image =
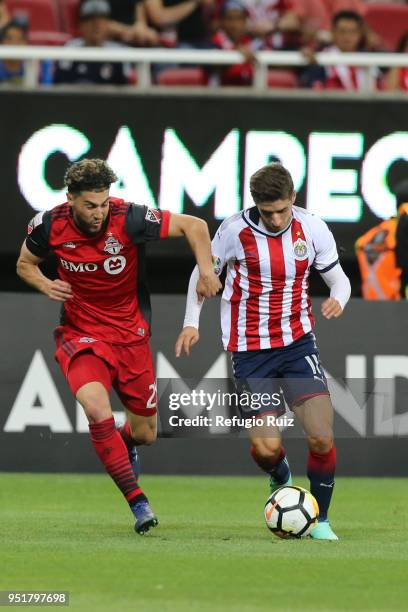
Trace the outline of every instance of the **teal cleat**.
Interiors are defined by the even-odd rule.
[[[282,482],[278,482],[273,476],[270,476],[270,492],[272,495],[275,491],[284,486],[291,486],[292,484],[292,477],[290,474],[289,477],[287,481],[283,483]]]
[[[332,529],[328,520],[323,521],[319,521],[317,525],[313,529],[310,534],[310,537],[314,539],[321,540],[335,541],[339,540],[338,536],[334,533]]]

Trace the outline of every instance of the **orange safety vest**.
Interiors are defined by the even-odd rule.
[[[396,233],[398,218],[403,214],[408,214],[408,203],[403,203],[398,210],[398,215],[382,222],[361,236],[355,243],[356,253],[362,281],[362,294],[364,299],[371,300],[400,300],[400,282],[401,270],[397,267],[395,251],[396,243]]]

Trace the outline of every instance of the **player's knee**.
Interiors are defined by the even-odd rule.
[[[132,437],[138,445],[144,445],[148,446],[153,444],[157,438],[157,432],[154,430],[149,428],[145,428],[141,430],[132,430]]]
[[[275,440],[271,441],[266,439],[260,441],[254,442],[254,446],[258,457],[263,460],[273,463],[278,460],[281,452],[281,446],[280,441]]]
[[[87,397],[81,398],[81,403],[83,407],[89,422],[92,423],[97,423],[103,421],[111,416],[111,411],[110,407],[103,402],[99,394],[90,393],[85,396]]]
[[[330,451],[333,445],[333,435],[328,435],[326,436],[313,436],[308,438],[308,443],[310,450],[317,453],[324,454]]]

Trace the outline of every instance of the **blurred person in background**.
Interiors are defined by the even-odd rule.
[[[408,180],[404,180],[397,184],[395,191],[397,207],[396,247],[396,264],[400,271],[400,295],[401,299],[408,300]]]
[[[248,24],[248,31],[251,36],[263,39],[265,44],[265,48],[280,50],[294,50],[299,48],[301,44],[301,21],[293,10],[292,0],[245,0],[244,3],[249,15]]]
[[[110,38],[120,41],[126,44],[140,46],[149,46],[158,44],[158,36],[156,31],[147,25],[143,0],[107,0],[109,5],[110,11],[108,30]],[[82,0],[81,5],[87,2],[89,0]]]
[[[8,10],[6,5],[5,0],[0,0],[0,28],[4,27],[9,21],[10,17],[9,16]]]
[[[29,45],[28,36],[28,29],[27,24],[17,20],[11,20],[0,32],[0,45],[24,46]],[[0,60],[0,83],[8,83],[14,85],[19,85],[23,82],[25,71],[25,61],[10,59],[8,60]],[[52,66],[51,62],[44,61],[40,63],[40,70],[38,79],[40,84],[49,84],[52,80]]]
[[[214,0],[143,0],[148,22],[153,26],[163,31],[171,27],[174,32],[174,44],[183,48],[191,48],[206,49],[211,48],[211,23],[216,4]]]
[[[397,184],[394,191],[396,199],[397,214],[381,222],[362,235],[356,242],[356,253],[361,275],[361,290],[363,298],[367,300],[393,300],[408,299],[408,180],[403,180]]]
[[[386,79],[386,89],[393,90],[408,91],[408,67],[395,67],[391,68],[387,74]],[[406,31],[401,38],[398,44],[396,51],[398,53],[408,53],[408,31]],[[408,63],[408,56],[407,58],[407,65]]]
[[[353,66],[318,66],[312,49],[304,49],[303,51],[311,64],[301,75],[300,82],[302,86],[307,87],[352,91],[365,91],[368,87],[368,79],[366,69]],[[361,15],[353,11],[342,11],[334,15],[332,23],[332,45],[321,49],[322,51],[336,53],[354,53],[365,50],[365,23]],[[375,76],[378,86],[380,86],[380,74],[377,69]]]
[[[222,8],[221,13],[220,29],[213,35],[212,40],[214,47],[225,50],[236,50],[242,53],[245,59],[245,63],[230,66],[222,68],[218,77],[221,85],[246,86],[252,84],[254,70],[253,65],[255,60],[254,53],[261,45],[261,41],[252,38],[248,33],[247,21],[248,17],[248,12],[243,2],[239,0],[227,0]]]
[[[65,60],[57,63],[55,68],[54,83],[59,84],[70,84],[85,83],[119,85],[130,84],[134,78],[131,67],[127,64],[116,62],[101,62],[69,61]],[[87,0],[80,7],[79,17],[80,21],[79,29],[81,37],[68,41],[67,46],[75,48],[86,47],[121,48],[122,44],[110,40],[110,7],[107,0]]]

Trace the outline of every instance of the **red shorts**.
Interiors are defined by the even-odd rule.
[[[131,412],[137,415],[150,416],[157,412],[157,394],[155,377],[150,347],[148,342],[126,345],[113,344],[87,337],[71,336],[56,334],[57,349],[55,357],[74,395],[85,384],[96,381],[104,385],[109,394],[111,386],[115,389],[123,405]]]

